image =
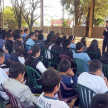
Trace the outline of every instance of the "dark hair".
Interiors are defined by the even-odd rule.
[[[87,50],[88,51],[94,51],[94,52],[98,50],[98,41],[96,40],[92,40],[91,44],[90,45]]]
[[[36,34],[34,32],[30,32],[29,36],[30,38],[34,35]]]
[[[55,34],[54,31],[50,31],[50,34],[54,35]]]
[[[42,34],[43,32],[43,30],[40,30],[39,33]]]
[[[53,35],[52,34],[48,34],[47,39],[45,42],[45,46],[46,45],[52,40]]]
[[[57,38],[61,35],[58,33],[56,33]]]
[[[18,56],[23,56],[24,49],[23,45],[21,41],[17,40],[18,41],[15,41],[13,45],[13,49]]]
[[[60,68],[60,72],[67,72],[68,69],[71,68],[71,62],[70,61],[66,59],[62,59],[59,64]]]
[[[36,53],[39,53],[37,52],[41,51],[40,47],[36,45],[34,45],[32,46],[30,51],[32,52],[27,54],[29,55],[27,56],[25,64],[29,66],[32,66],[33,61],[33,57],[35,57]]]
[[[24,65],[19,62],[14,62],[16,63],[12,63],[9,69],[10,78],[17,78],[19,74],[23,74],[25,72],[26,68]]]
[[[86,46],[86,40],[85,39],[87,38],[84,37],[82,38],[81,39],[82,44],[83,42],[83,46]]]
[[[108,20],[105,21],[108,22]]]
[[[60,45],[60,42],[61,44],[63,39],[60,37],[59,36],[56,40],[56,44]]]
[[[39,34],[39,30],[35,30],[35,34],[37,31]]]
[[[44,38],[43,34],[39,34],[38,36],[38,40],[43,40],[43,36]]]
[[[63,48],[67,48],[67,46],[71,43],[70,40],[66,39],[65,39],[62,44]]]
[[[7,34],[7,40],[10,40],[8,39],[13,37],[13,35],[11,34]]]
[[[46,48],[49,48],[49,46],[55,43],[57,38],[56,34],[55,36],[54,34],[51,40],[46,46]]]
[[[12,32],[12,29],[10,29],[9,28],[8,33]]]
[[[83,43],[82,42],[78,42],[77,44],[76,42],[76,50],[80,50],[83,46]]]
[[[24,29],[24,32],[27,32],[28,30],[29,29]]]
[[[63,41],[66,39],[68,38],[65,36],[63,36]]]
[[[67,38],[71,41],[75,39],[75,37],[71,35],[72,36],[70,36]]]
[[[0,57],[3,57],[4,54],[4,50],[0,48]]]
[[[22,30],[20,30],[20,33],[24,31]]]
[[[50,68],[44,72],[41,79],[42,83],[42,88],[45,93],[52,93],[54,89],[54,86],[55,88],[58,84],[59,85],[61,78],[61,77],[60,73],[56,70],[52,68]]]
[[[98,94],[94,96],[91,102],[90,108],[108,108],[108,95],[106,94]]]
[[[94,72],[95,73],[98,69],[102,69],[102,63],[98,60],[92,60],[89,65],[89,72]]]
[[[14,35],[14,40],[16,40],[22,38],[21,35],[17,34]]]

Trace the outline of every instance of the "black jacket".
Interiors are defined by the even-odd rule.
[[[8,51],[10,53],[14,52],[13,51],[13,41],[9,40],[7,40],[5,46],[5,47]]]
[[[62,48],[60,45],[56,44],[52,46],[51,50],[54,50],[60,52]]]
[[[72,50],[71,52],[69,48],[64,48],[60,50],[60,54],[63,54],[68,55],[72,60],[73,56]]]

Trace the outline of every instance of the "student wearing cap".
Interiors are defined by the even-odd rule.
[[[106,45],[108,50],[108,19],[106,22],[106,26],[104,31],[103,34],[103,43],[102,54],[106,53],[105,52]]]

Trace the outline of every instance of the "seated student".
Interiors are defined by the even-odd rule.
[[[11,30],[10,28],[8,31],[8,34],[12,34],[13,32],[12,28]]]
[[[81,37],[81,41],[83,44],[83,52],[86,52],[87,51],[86,42],[86,38],[84,36],[82,39]]]
[[[21,38],[23,36],[24,32],[25,31],[21,30],[20,31]]]
[[[102,64],[108,64],[108,52],[107,50],[104,54],[104,55],[101,56],[99,60],[100,60]]]
[[[82,60],[86,62],[86,63],[90,63],[91,60],[87,53],[84,53],[83,50],[83,46],[82,42],[78,42],[76,45],[76,53],[73,53],[73,58],[77,58]],[[85,69],[88,73],[89,69],[88,71],[88,67],[85,63]]]
[[[24,29],[24,35],[23,33],[22,37],[26,38],[28,34],[28,29]]]
[[[45,44],[43,42],[43,35],[41,34],[38,35],[38,40],[35,40],[35,44],[41,47],[41,48],[45,48]]]
[[[70,61],[66,59],[62,59],[60,62],[59,67],[60,65],[60,73],[62,77],[62,80],[61,81],[65,84],[67,88],[72,88],[72,84],[73,82],[77,83],[77,77],[71,69],[71,62]],[[73,90],[68,90],[68,91],[63,88],[62,84],[61,83],[60,88],[62,95],[63,98],[68,98],[77,96],[77,93]]]
[[[61,46],[62,44],[62,38],[60,37],[59,36],[56,40],[55,44],[52,46],[51,50],[56,50],[54,51],[60,52],[62,48]]]
[[[67,40],[67,36],[64,35],[63,38],[63,42],[66,38]]]
[[[9,79],[8,75],[9,75],[8,71],[7,74],[1,67],[1,66],[4,62],[4,53],[3,49],[0,49],[0,89],[2,89],[1,83],[2,84],[5,80]],[[5,92],[1,92],[0,90],[0,94],[5,100],[9,100],[9,99],[6,93]]]
[[[75,50],[73,49],[76,49],[75,38],[75,37],[71,35],[70,37],[69,35],[68,39],[71,41],[70,48],[73,48],[72,52],[75,53]]]
[[[35,35],[39,36],[37,35],[39,35],[39,30],[35,30]]]
[[[8,61],[10,58],[10,54],[9,54],[7,49],[5,47],[5,41],[2,39],[0,39],[0,48],[4,50],[5,60],[6,61]]]
[[[46,69],[42,62],[38,59],[40,55],[40,47],[36,45],[35,45],[33,46],[32,46],[30,51],[28,53],[28,58],[27,56],[25,64],[32,67],[33,68],[38,72],[41,74],[46,71]]]
[[[40,29],[39,34],[42,34],[43,36],[43,42],[45,42],[46,38],[45,40],[44,34],[42,29],[41,31]]]
[[[104,93],[108,93],[108,83],[106,78],[105,77],[103,78],[101,77],[102,71],[102,63],[100,61],[96,60],[92,60],[89,65],[89,73],[87,72],[82,73],[78,78],[78,83],[89,88],[95,92],[95,93],[99,94]]]
[[[28,40],[26,42],[27,46],[28,45],[32,46],[36,43],[32,40],[35,40],[35,33],[33,32],[32,31],[29,35],[30,39],[29,37]]]
[[[101,53],[99,48],[98,47],[98,41],[97,40],[93,40],[88,48],[87,47],[87,52],[94,52],[98,53],[98,58],[102,57],[101,56]]]
[[[26,69],[24,65],[20,63],[16,62],[17,63],[12,63],[12,65],[11,65],[9,70],[10,78],[3,82],[2,85],[4,88],[8,90],[17,97],[22,104],[26,107],[34,106],[33,103],[37,104],[35,103],[37,103],[37,99],[31,91],[29,87],[23,83],[24,79],[25,69]]]
[[[52,39],[53,38],[53,34],[48,34],[47,39],[45,42],[45,45],[49,44],[49,43]]]
[[[12,34],[8,34],[7,36],[7,40],[5,46],[5,47],[8,51],[10,54],[13,50],[13,41],[14,39]]]
[[[60,37],[60,34],[58,33],[56,33],[57,38]]]
[[[14,40],[17,40],[22,41],[22,39],[21,35],[17,34],[15,35],[14,36]]]
[[[91,102],[90,108],[108,108],[108,95],[106,94],[98,94],[94,96]]]
[[[15,62],[19,62],[23,64],[25,64],[25,59],[23,55],[24,50],[23,45],[21,41],[18,40],[14,42],[13,47],[13,51],[10,55],[10,59]]]
[[[56,98],[55,97],[56,93],[59,91],[60,85],[61,76],[60,73],[52,68],[50,68],[44,72],[42,76],[42,83],[43,93],[39,96],[38,101],[37,105],[38,104],[41,108],[69,108],[69,107],[64,101],[60,101]]]
[[[73,58],[73,54],[71,50],[70,52],[70,40],[66,39],[67,40],[64,40],[62,44],[63,48],[61,49],[60,54],[64,54],[70,56],[68,57]]]

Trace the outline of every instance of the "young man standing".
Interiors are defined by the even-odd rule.
[[[102,56],[103,54],[104,56],[106,45],[108,50],[108,19],[106,22],[106,26],[104,31],[103,34],[103,45],[102,52]]]
[[[92,60],[89,65],[89,73],[87,72],[82,73],[78,78],[78,83],[89,88],[95,92],[95,93],[100,94],[104,93],[108,93],[108,85],[107,78],[103,77],[105,78],[101,77],[102,71],[102,63],[100,61],[96,60]]]
[[[43,73],[42,78],[42,84],[43,92],[40,96],[38,100],[38,105],[42,108],[69,108],[69,107],[65,102],[61,101],[60,101],[56,98],[55,97],[56,93],[59,91],[60,85],[61,76],[60,73],[52,68],[50,68],[45,72]]]

